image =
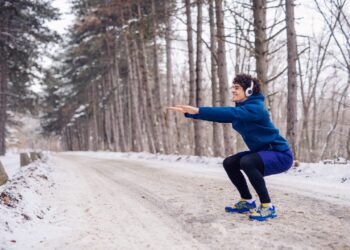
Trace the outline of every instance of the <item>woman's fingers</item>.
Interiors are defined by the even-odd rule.
[[[188,113],[193,114],[198,114],[199,110],[197,107],[195,107],[188,105],[176,105],[176,107],[182,108],[184,110]]]
[[[198,114],[199,109],[196,107],[195,107],[188,105],[175,105],[175,107],[167,107],[168,110],[180,112],[184,113],[197,114]]]
[[[192,111],[194,107],[193,107],[189,105],[175,105],[175,106],[184,110],[187,112],[191,111],[191,109]]]
[[[175,105],[176,107],[187,108],[194,108],[192,106],[188,105]]]
[[[192,107],[188,105],[175,105],[174,109],[175,108],[180,109],[184,111],[186,111],[190,109]]]
[[[169,110],[177,112],[181,112],[185,113],[186,111],[179,107],[167,107],[167,110]]]

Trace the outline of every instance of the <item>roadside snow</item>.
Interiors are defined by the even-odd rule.
[[[4,185],[0,187],[0,249],[7,249],[13,246],[19,247],[26,250],[28,240],[32,237],[31,233],[42,228],[48,221],[48,215],[51,209],[50,204],[45,201],[45,197],[49,196],[54,188],[54,184],[50,176],[51,168],[49,163],[45,161],[36,161],[25,167],[19,168],[19,155],[14,153],[0,158],[9,176],[9,181]]]

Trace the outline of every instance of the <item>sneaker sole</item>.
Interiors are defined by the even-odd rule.
[[[238,210],[234,211],[231,207],[225,207],[225,212],[232,213],[251,213],[251,211],[257,209],[255,208],[250,208],[252,209],[241,211],[243,210]]]
[[[273,219],[277,217],[277,215],[272,215],[272,216],[264,218],[256,217],[250,217],[248,218],[252,221],[256,220],[257,221],[265,221],[271,219]]]
[[[243,214],[247,214],[250,212],[248,211],[229,211],[225,210],[225,212],[235,214],[233,213]]]
[[[230,208],[225,208],[225,212],[230,213],[238,213],[242,214],[243,212],[243,214],[248,213],[250,213],[250,210],[246,211],[247,210],[241,211],[238,210],[234,211],[230,210]]]

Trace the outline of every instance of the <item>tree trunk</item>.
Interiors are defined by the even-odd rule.
[[[110,90],[108,85],[110,80],[108,79],[107,74],[102,80],[102,89],[103,97],[104,102],[102,110],[104,115],[103,114],[104,126],[104,140],[106,147],[106,149],[110,151],[112,148],[112,134],[111,117],[111,113],[108,101],[108,95]],[[79,123],[79,131],[83,129],[82,128]],[[84,138],[81,138],[81,142],[82,140]],[[81,145],[83,145],[82,142]]]
[[[148,139],[148,143],[149,149],[151,153],[159,152],[160,145],[158,140],[157,133],[154,126],[155,122],[155,118],[152,115],[154,108],[153,100],[152,100],[150,92],[151,92],[149,85],[148,75],[148,71],[146,63],[146,58],[144,46],[142,37],[141,39],[142,34],[140,34],[137,40],[138,50],[139,56],[138,54],[139,65],[141,73],[141,90],[144,96],[143,100],[145,123],[147,132],[146,134]]]
[[[145,94],[143,90],[142,74],[141,71],[139,55],[139,51],[137,43],[138,36],[134,36],[133,41],[133,45],[135,49],[135,56],[134,54],[135,60],[134,58],[135,64],[135,73],[137,77],[136,83],[135,86],[138,90],[137,104],[140,123],[140,128],[141,132],[139,140],[140,140],[141,147],[141,151],[146,151],[151,152],[150,149],[151,149],[150,142],[152,143],[152,138],[150,133],[148,133],[147,127],[145,123],[140,121],[146,121],[146,117],[147,111],[145,100]],[[143,136],[146,135],[148,136]]]
[[[297,134],[297,74],[296,67],[297,51],[297,47],[296,34],[294,26],[294,0],[289,0],[291,1],[286,1],[286,15],[287,35],[288,65],[288,88],[287,111],[287,139],[289,142],[292,150],[296,155],[297,151],[297,140],[296,142]],[[295,155],[295,159],[299,156]]]
[[[109,150],[113,150],[115,151],[117,147],[116,126],[115,112],[115,100],[114,89],[115,77],[116,77],[115,73],[116,49],[115,44],[115,40],[111,39],[110,40],[107,32],[105,34],[106,47],[107,49],[107,54],[109,58],[109,61],[110,67],[106,76],[106,87],[107,91],[106,95],[107,101],[106,106],[108,109],[108,121],[109,125],[108,128],[109,132],[108,139],[109,144],[108,146]]]
[[[140,64],[142,75],[142,79],[144,90],[146,97],[147,106],[148,110],[146,114],[147,118],[147,122],[149,122],[149,134],[150,132],[154,141],[155,151],[156,152],[162,152],[161,148],[162,146],[160,140],[159,131],[157,131],[157,123],[155,113],[156,112],[155,107],[152,96],[148,73],[147,63],[147,59],[145,46],[143,30],[141,28],[139,32],[138,42],[139,50]],[[139,5],[139,17],[141,18],[142,17],[140,7]]]
[[[195,77],[194,56],[194,51],[193,44],[192,29],[191,8],[190,4],[191,6],[190,0],[185,0],[186,11],[187,21],[187,42],[188,50],[189,70],[189,105],[194,106],[195,106],[196,101],[195,94]]]
[[[152,0],[152,17],[153,15],[152,22],[153,44],[153,65],[155,85],[155,111],[156,111],[153,115],[157,116],[157,127],[159,131],[160,147],[160,151],[158,152],[165,153],[163,152],[169,153],[166,137],[165,125],[164,124],[165,118],[164,116],[165,114],[162,102],[162,97],[164,93],[160,92],[165,88],[161,88],[159,76],[158,49],[157,38],[158,34],[157,29],[158,24],[157,23],[157,17],[155,9],[155,0]]]
[[[117,98],[115,94],[116,78],[117,78],[115,70],[116,66],[115,63],[115,59],[113,59],[113,62],[112,67],[109,73],[110,75],[110,84],[111,98],[110,102],[111,114],[111,119],[112,125],[111,123],[112,128],[113,144],[113,151],[119,151],[120,145],[118,145],[118,122],[116,118],[116,112],[117,114],[116,105],[116,98]]]
[[[8,71],[5,62],[0,62],[0,155],[5,155],[6,151],[6,132],[7,112],[7,85]]]
[[[196,107],[204,106],[203,95],[204,97],[203,91],[202,80],[203,76],[202,67],[202,59],[203,55],[202,40],[202,0],[197,0],[197,48],[196,71]],[[204,156],[206,147],[205,138],[205,128],[204,121],[199,121],[195,120],[194,123],[194,128],[195,150],[195,155]]]
[[[347,159],[348,160],[350,160],[350,127],[348,130],[347,142],[346,145]]]
[[[317,121],[317,112],[318,108],[316,100],[316,98],[313,98],[313,112],[312,117],[313,115],[312,124],[312,132],[311,145],[312,159],[315,160],[316,160],[316,137],[317,131],[316,133]]]
[[[133,61],[132,63],[133,54],[131,53],[130,44],[131,43],[130,39],[125,39],[125,49],[127,61],[128,75],[128,79],[127,83],[128,89],[128,99],[130,104],[129,108],[130,122],[128,125],[131,129],[130,134],[131,151],[137,152],[138,151],[138,147],[136,139],[137,133],[137,124],[135,120],[136,112],[134,86],[133,86],[135,81],[134,72]]]
[[[137,47],[136,43],[135,38],[132,38],[132,40],[130,43],[130,53],[131,59],[130,57],[132,69],[131,72],[131,80],[130,84],[132,89],[131,93],[133,125],[134,129],[133,134],[134,132],[133,141],[133,146],[136,152],[137,152],[141,151],[143,147],[144,149],[142,138],[142,134],[141,121],[140,119],[141,115],[140,113],[139,94],[140,89],[138,87],[138,79],[137,62],[136,64],[137,58]]]
[[[113,62],[113,70],[111,74],[112,76],[112,88],[113,90],[112,95],[113,119],[115,122],[115,127],[114,140],[116,144],[116,148],[117,150],[117,145],[122,152],[126,152],[126,143],[124,133],[125,130],[123,120],[124,122],[125,118],[123,111],[123,107],[121,97],[122,95],[120,86],[123,84],[119,81],[120,76],[119,75],[119,65],[117,59],[116,61],[117,55],[115,54]]]
[[[210,46],[211,60],[211,72],[212,94],[212,106],[219,106],[220,104],[219,95],[219,91],[217,77],[217,56],[216,52],[217,48],[216,43],[217,43],[216,38],[215,20],[214,11],[213,0],[209,0],[209,12],[210,34],[210,42],[211,48]],[[214,156],[218,157],[219,156],[223,156],[223,146],[224,146],[222,142],[223,138],[223,128],[221,124],[217,123],[213,123],[213,152]]]
[[[165,0],[164,4],[165,22],[166,27],[165,28],[166,55],[166,68],[167,90],[167,101],[166,106],[174,106],[174,96],[173,92],[174,87],[172,63],[172,56],[171,52],[172,40],[171,33],[172,35],[172,25],[171,12],[172,8],[169,6],[169,2]],[[169,152],[174,152],[176,148],[177,143],[175,133],[176,135],[175,118],[176,116],[171,115],[167,115],[166,120],[168,148]]]
[[[185,0],[186,14],[187,38],[188,55],[189,71],[189,105],[194,106],[196,105],[195,81],[195,77],[194,56],[194,51],[193,44],[192,29],[191,8],[191,0]],[[192,135],[192,132],[194,128],[194,123],[189,123],[188,127],[188,131],[190,131],[190,135]],[[189,140],[189,143],[191,143],[191,139]],[[189,148],[192,148],[192,144],[191,147]]]
[[[266,0],[253,0],[253,9],[254,23],[255,45],[255,51],[256,67],[257,77],[262,83],[262,91],[265,96],[269,95],[268,94],[267,81],[267,70],[268,64],[267,62],[268,44],[266,36]]]
[[[225,41],[224,18],[224,16],[222,0],[215,0],[216,10],[217,38],[218,36],[218,72],[220,95],[220,106],[230,106],[229,100],[229,96],[228,85],[226,56]],[[234,149],[233,145],[234,141],[233,135],[232,128],[231,124],[224,124],[224,126],[225,154],[227,155],[231,155],[234,153]]]
[[[97,115],[98,111],[98,103],[97,92],[95,84],[91,84],[91,91],[92,109],[92,118],[93,122],[92,133],[92,150],[97,152],[99,144],[98,141],[98,119]]]

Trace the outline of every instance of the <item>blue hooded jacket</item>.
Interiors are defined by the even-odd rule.
[[[268,113],[264,106],[264,101],[265,97],[261,93],[250,96],[243,102],[237,103],[235,107],[199,107],[199,113],[194,115],[193,114],[185,113],[185,117],[190,118],[215,122],[226,123],[232,123],[232,127],[240,134],[247,145],[250,151],[256,152],[262,150],[285,151],[289,149],[288,142],[280,135],[279,130],[275,127],[271,121]]]

